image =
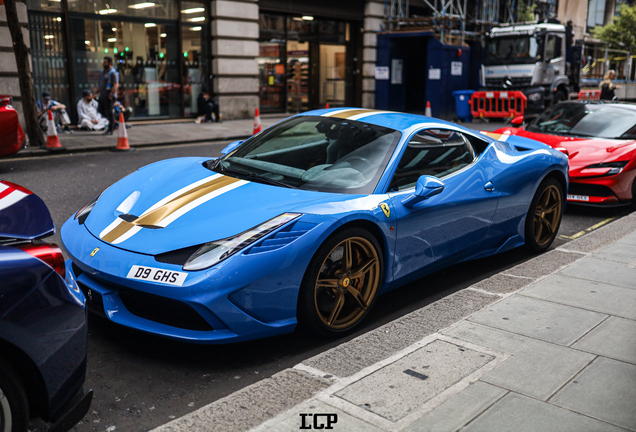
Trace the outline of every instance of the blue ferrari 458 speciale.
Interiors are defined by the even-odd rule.
[[[380,294],[454,263],[499,253],[525,244],[537,252],[546,250],[555,238],[561,220],[568,184],[568,157],[536,141],[508,135],[488,136],[444,121],[411,114],[350,108],[309,111],[282,121],[245,141],[229,144],[221,158],[197,157],[171,159],[145,166],[110,187],[79,210],[64,225],[60,235],[73,263],[68,263],[87,298],[89,309],[119,324],[174,339],[205,343],[235,342],[290,332],[298,326],[320,334],[337,335],[352,329],[365,317]]]

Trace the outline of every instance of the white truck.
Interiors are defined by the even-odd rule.
[[[566,39],[571,40],[566,34],[568,30],[565,25],[548,23],[511,25],[494,28],[487,36],[484,47],[480,75],[481,86],[486,90],[521,90],[528,99],[527,111],[541,111],[552,104],[568,98],[570,90],[578,90],[578,72],[571,71],[566,61]],[[570,62],[576,64],[576,60]]]

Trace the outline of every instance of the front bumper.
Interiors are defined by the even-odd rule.
[[[207,344],[236,342],[276,335],[293,331],[296,325],[296,311],[298,292],[304,273],[317,245],[321,244],[329,224],[316,223],[315,227],[296,240],[278,249],[251,254],[249,248],[206,270],[189,272],[182,287],[127,278],[127,274],[133,265],[183,272],[182,266],[158,262],[153,256],[122,250],[96,238],[74,220],[69,220],[62,226],[61,235],[66,249],[71,257],[67,262],[77,279],[78,284],[86,297],[89,310],[104,316],[112,322],[171,339]],[[97,247],[101,248],[92,258],[89,254]]]
[[[630,204],[630,200],[633,198],[631,192],[631,183],[635,180],[628,178],[621,174],[609,177],[589,178],[579,179],[571,177],[567,198],[570,203],[583,205],[608,207],[625,205]]]
[[[60,411],[60,414],[53,425],[48,432],[67,432],[85,416],[89,409],[92,401],[93,393],[92,389],[86,392],[81,388]]]

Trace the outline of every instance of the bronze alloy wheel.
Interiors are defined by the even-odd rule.
[[[563,185],[553,177],[547,177],[539,186],[536,191],[527,214],[525,224],[525,236],[526,246],[531,250],[535,252],[543,252],[547,250],[555,239],[561,223],[564,201]]]
[[[534,237],[536,242],[539,247],[543,247],[552,242],[559,227],[562,211],[562,197],[560,189],[555,185],[548,185],[543,191],[536,205],[534,213]]]
[[[380,287],[381,263],[376,248],[368,239],[361,237],[350,237],[338,243],[327,255],[322,262],[318,276],[315,283],[314,296],[314,306],[320,320],[327,329],[334,331],[341,331],[349,329],[358,323],[364,316],[372,304]]]

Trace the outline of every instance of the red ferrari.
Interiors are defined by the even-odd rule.
[[[595,101],[570,101],[557,104],[546,111],[527,125],[522,127],[523,118],[513,119],[513,127],[501,128],[494,132],[516,135],[539,141],[569,154],[569,167],[570,183],[567,197],[568,202],[589,205],[606,206],[628,204],[632,201],[636,202],[636,105],[617,103],[606,103]]]

